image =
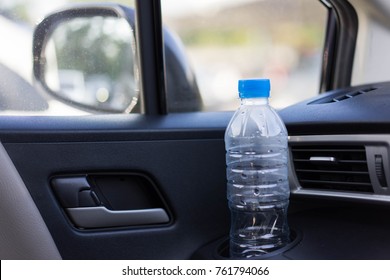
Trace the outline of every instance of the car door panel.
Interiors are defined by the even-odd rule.
[[[137,133],[136,128],[125,130],[96,130],[92,132],[94,140],[82,138],[86,135],[84,128],[78,129],[76,120],[73,130],[57,131],[53,140],[53,133],[41,132],[31,132],[20,130],[6,133],[4,145],[39,209],[64,259],[163,259],[188,258],[201,246],[226,234],[228,229],[228,212],[225,194],[225,169],[223,133],[224,127],[210,127],[206,115],[203,119],[195,114],[196,123],[186,128],[185,118],[180,115],[155,120],[156,127],[149,131],[144,127],[138,127],[143,132]],[[50,179],[54,176],[60,176],[76,174],[114,174],[112,173],[141,172],[154,181],[166,204],[171,220],[168,224],[96,229],[79,229],[74,226],[58,202],[50,184]],[[219,120],[228,121],[231,113],[220,114]],[[58,121],[58,128],[70,127],[71,123]],[[26,136],[24,142],[19,134]],[[109,125],[94,123],[102,126]]]
[[[229,229],[229,214],[226,198],[224,131],[232,113],[188,113],[157,117],[142,116],[62,118],[57,118],[54,123],[44,118],[5,118],[1,125],[1,140],[26,185],[44,220],[57,246],[62,258],[67,259],[180,259],[197,258],[202,259],[225,258],[216,252],[227,238]],[[348,202],[348,198],[338,199],[331,197],[303,196],[292,192],[289,210],[289,220],[294,244],[281,254],[266,257],[290,259],[368,259],[388,258],[387,250],[376,250],[379,245],[382,249],[388,231],[388,224],[385,219],[387,208],[354,201]],[[82,229],[75,227],[58,201],[51,186],[51,178],[59,176],[123,174],[142,173],[154,182],[162,198],[170,219],[169,223],[121,227]],[[284,120],[288,123],[289,116],[284,114]],[[368,239],[363,247],[359,244]],[[358,230],[364,225],[367,230]]]

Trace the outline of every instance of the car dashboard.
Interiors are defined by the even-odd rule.
[[[290,209],[290,227],[301,234],[301,239],[294,248],[284,253],[282,258],[306,259],[389,259],[390,245],[388,241],[390,204],[390,163],[389,158],[390,136],[390,111],[388,110],[390,101],[390,83],[377,83],[332,91],[284,109],[280,113],[289,131],[290,165],[290,185],[292,201]]]

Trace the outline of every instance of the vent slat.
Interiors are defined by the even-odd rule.
[[[337,162],[341,164],[367,164],[367,161],[365,160],[338,160]],[[310,159],[294,159],[294,162],[305,162],[314,163]],[[315,163],[317,164],[318,162],[317,160]],[[333,163],[329,163],[327,164],[331,164]],[[328,162],[323,162],[326,163]]]
[[[369,175],[366,157],[365,146],[331,145],[322,145],[301,145],[290,148],[293,156],[293,162],[298,180],[302,188],[322,190],[330,190],[354,192],[366,192],[373,193],[373,190]],[[322,161],[317,158],[331,158],[335,160],[329,161]],[[318,160],[309,160],[314,158]]]
[[[316,173],[333,174],[345,174],[362,175],[369,175],[369,172],[367,171],[345,171],[327,170],[316,170],[300,169],[296,169],[296,172],[303,173]]]
[[[323,149],[315,148],[305,149],[293,147],[292,150],[294,152],[365,152],[365,150],[364,148],[356,149],[344,149],[340,148],[334,149]]]
[[[308,103],[308,105],[314,104],[318,104],[335,103],[341,102],[345,100],[348,100],[357,96],[368,93],[368,92],[376,90],[377,88],[370,87],[368,88],[364,88],[359,90],[347,92],[343,92],[338,94],[337,96],[333,95],[323,98]]]
[[[337,185],[341,185],[356,186],[354,185],[361,186],[371,186],[371,183],[353,182],[335,181],[329,181],[311,180],[300,180],[304,183],[315,183],[324,184]]]

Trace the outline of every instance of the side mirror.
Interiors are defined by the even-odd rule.
[[[33,39],[34,77],[43,88],[54,97],[74,106],[89,110],[105,112],[131,112],[137,104],[139,94],[138,85],[138,69],[135,43],[134,24],[134,11],[130,8],[113,4],[94,6],[78,6],[57,12],[48,16],[36,27]]]

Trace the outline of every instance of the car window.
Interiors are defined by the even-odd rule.
[[[359,22],[358,33],[352,77],[351,85],[357,85],[378,82],[389,81],[389,72],[390,56],[387,54],[390,47],[390,1],[367,1],[363,2],[354,0],[351,2],[354,6],[358,15]]]
[[[272,83],[272,106],[282,108],[308,97],[318,94],[319,88],[321,57],[326,24],[327,10],[319,1],[305,0],[272,0],[256,1],[242,0],[238,1],[224,0],[210,1],[202,0],[196,1],[162,0],[166,73],[167,102],[168,112],[232,110],[238,106],[236,83],[239,78],[268,77]],[[102,54],[94,58],[85,54],[80,59],[73,54],[82,43],[65,38],[63,34],[70,31],[84,40],[103,20],[97,19],[89,26],[77,21],[62,27],[62,31],[55,36],[56,45],[47,51],[47,58],[55,51],[54,59],[49,60],[47,69],[56,69],[45,74],[47,88],[42,89],[33,78],[32,39],[35,25],[47,14],[70,4],[92,2],[85,0],[8,0],[0,2],[0,33],[5,37],[10,31],[14,35],[3,42],[0,59],[0,114],[29,115],[78,115],[109,112],[136,113],[141,112],[140,105],[142,98],[137,98],[137,86],[134,77],[136,69],[130,69],[135,57],[119,58],[121,52],[115,49],[120,43],[120,34],[109,44],[103,44],[106,40],[105,35],[114,33],[101,28],[100,37],[84,44],[84,50]],[[100,71],[97,65],[92,71],[88,62],[109,61],[110,71]],[[116,2],[129,6],[135,6],[132,0],[121,0]],[[75,105],[79,103],[86,104],[87,109]],[[57,92],[56,97],[47,90]],[[126,77],[133,75],[134,82]],[[124,104],[124,96],[130,101]],[[67,98],[73,102],[64,102]]]
[[[324,41],[327,17],[327,10],[320,1],[306,0],[265,0],[261,1],[251,0],[221,0],[211,1],[203,0],[193,1],[161,0],[162,6],[163,21],[167,27],[174,31],[182,41],[197,80],[197,84],[203,101],[203,111],[234,110],[238,105],[236,83],[239,78],[267,77],[272,80],[271,104],[277,108],[282,108],[301,100],[318,94],[320,82],[321,58]]]

